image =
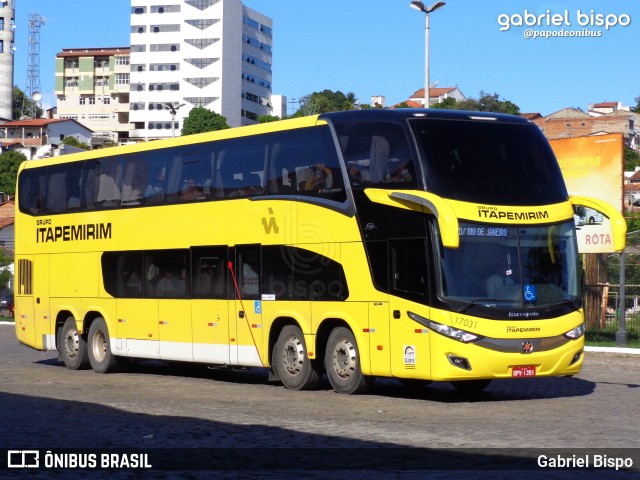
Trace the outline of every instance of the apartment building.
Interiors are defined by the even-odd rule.
[[[55,91],[57,98],[57,111],[56,118],[74,120],[94,131],[94,143],[106,140],[117,142],[126,141],[129,137],[130,124],[129,115],[130,47],[114,47],[112,48],[95,48],[65,49],[56,55]]]
[[[244,6],[241,0],[132,0],[131,13],[131,36],[130,117],[132,138],[149,139],[168,137],[179,134],[184,119],[193,107],[203,107],[225,116],[230,127],[257,123],[259,116],[272,114],[271,95],[272,69],[272,20],[267,17]]]

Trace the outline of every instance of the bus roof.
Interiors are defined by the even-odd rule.
[[[489,112],[435,109],[398,108],[400,109],[372,109],[345,111],[326,113],[320,115],[319,118],[328,120],[336,123],[366,121],[400,121],[413,118],[423,118],[449,120],[466,120],[491,121],[504,123],[527,124],[532,124],[529,120],[519,116]]]
[[[153,141],[89,151],[49,158],[31,160],[23,163],[20,169],[92,159],[178,146],[196,144],[205,142],[281,131],[298,128],[310,127],[327,122],[333,123],[366,122],[393,122],[400,123],[406,119],[419,118],[454,120],[486,121],[517,124],[532,124],[529,120],[517,116],[496,113],[472,111],[463,111],[440,109],[427,109],[401,108],[399,109],[369,109],[333,112],[247,126]]]

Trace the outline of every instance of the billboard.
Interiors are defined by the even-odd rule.
[[[608,202],[623,214],[624,203],[623,188],[623,134],[607,134],[600,135],[550,140],[551,146],[559,162],[569,194],[589,196]],[[578,245],[581,253],[609,253],[614,252],[610,219],[589,208],[576,206],[574,210],[574,218],[578,232]]]

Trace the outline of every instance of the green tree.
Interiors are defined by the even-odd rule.
[[[624,145],[624,171],[633,171],[636,166],[640,166],[640,154],[637,152],[631,149]]]
[[[27,97],[25,93],[18,87],[14,85],[13,90],[13,111],[12,109],[13,120],[19,120],[23,116],[24,106],[29,112],[35,108],[36,114],[36,118],[42,117],[43,113],[43,109],[37,106],[35,102],[31,99]]]
[[[259,116],[258,121],[260,123],[268,123],[281,120],[281,118],[276,116],[270,115],[261,115],[263,116]]]
[[[70,136],[65,136],[62,142],[62,143],[66,145],[68,145],[87,150],[91,149],[91,146],[83,142],[81,142],[74,137]]]
[[[185,118],[181,132],[182,135],[189,135],[213,131],[221,130],[229,128],[226,117],[212,111],[203,107],[195,107],[190,111],[188,116]]]
[[[5,268],[14,263],[13,255],[11,251],[3,247],[0,247],[0,290],[5,290],[9,289],[9,283],[12,278],[12,274],[10,270]]]
[[[520,108],[512,102],[507,100],[500,100],[499,93],[490,94],[482,90],[478,99],[468,98],[462,101],[457,101],[451,98],[447,98],[441,103],[433,106],[433,108],[450,109],[464,110],[479,111],[517,115],[520,113]]]
[[[14,195],[15,191],[18,169],[22,162],[28,160],[23,153],[15,151],[11,151],[0,155],[0,191],[8,195]]]
[[[452,97],[448,97],[441,102],[437,104],[432,105],[431,108],[440,109],[456,109],[457,107],[457,100]]]
[[[350,92],[346,95],[340,91],[335,92],[327,89],[321,92],[316,92],[304,96],[299,99],[301,105],[298,111],[293,115],[294,117],[305,116],[335,111],[352,110],[356,108],[357,99],[354,93]]]

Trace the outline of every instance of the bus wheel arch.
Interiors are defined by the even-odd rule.
[[[322,377],[321,362],[309,358],[307,345],[301,327],[292,319],[279,319],[271,330],[270,341],[270,347],[271,355],[270,362],[272,373],[271,379],[277,378],[286,388],[296,390],[310,390],[317,387]]]
[[[324,357],[325,361],[325,368],[329,381],[336,392],[347,394],[351,394],[366,393],[373,383],[374,378],[366,376],[362,373],[361,362],[361,357],[356,337],[353,331],[347,325],[341,325],[332,329],[327,340],[325,353]]]
[[[91,322],[87,337],[87,346],[89,361],[91,366],[96,373],[109,373],[117,370],[118,364],[116,356],[111,351],[111,340],[106,321],[101,317],[96,317]]]
[[[59,358],[69,370],[77,370],[86,369],[90,366],[86,341],[86,334],[81,334],[78,329],[76,320],[71,313],[67,311],[59,312],[56,322],[56,344],[59,354]]]

